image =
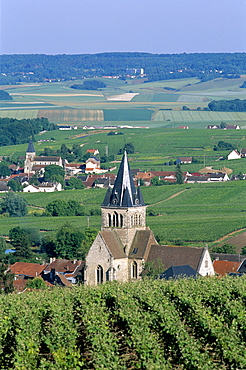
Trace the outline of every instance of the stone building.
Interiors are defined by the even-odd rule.
[[[33,174],[37,172],[44,171],[45,167],[48,165],[57,165],[61,167],[64,167],[63,161],[61,157],[49,156],[36,156],[36,152],[33,144],[30,140],[26,153],[26,158],[24,164],[24,173],[31,174]]]
[[[107,192],[101,208],[102,212],[102,227],[91,247],[86,258],[85,283],[89,285],[93,285],[107,281],[119,280],[123,282],[139,278],[142,271],[144,261],[146,260],[149,250],[152,244],[157,244],[153,233],[146,225],[146,207],[139,187],[136,188],[131,175],[126,153],[125,151],[113,189],[109,188]]]
[[[123,282],[140,279],[144,265],[147,262],[155,265],[157,263],[163,265],[163,271],[172,266],[183,265],[188,265],[195,269],[201,276],[214,275],[214,271],[211,259],[207,248],[182,247],[172,246],[165,246],[159,245],[155,239],[153,232],[146,225],[146,206],[143,199],[140,188],[135,186],[131,175],[126,152],[125,152],[120,165],[113,189],[109,188],[101,205],[102,217],[102,222],[101,229],[90,248],[86,258],[86,263],[84,275],[84,283],[88,285],[94,285],[115,280]]]

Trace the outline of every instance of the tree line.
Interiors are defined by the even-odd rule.
[[[204,81],[217,77],[236,78],[241,74],[246,73],[245,60],[245,53],[198,53],[188,54],[184,53],[180,54],[157,54],[133,52],[113,52],[111,53],[71,55],[53,55],[35,54],[4,55],[0,56],[1,69],[0,84],[17,84],[21,82],[37,82],[59,80],[68,80],[92,77],[101,77],[107,75],[117,75],[126,80],[126,68],[131,67],[144,69],[149,81],[182,78],[197,77]]]
[[[0,118],[0,146],[4,146],[21,144],[29,142],[30,138],[34,139],[34,135],[39,133],[39,132],[44,130],[48,131],[58,129],[58,127],[54,124],[49,122],[48,118],[41,117],[43,118],[27,119],[22,119],[20,120],[12,118]]]
[[[226,111],[245,112],[246,110],[246,99],[242,100],[238,99],[233,99],[235,100],[220,100],[216,101],[216,100],[211,101],[208,105],[208,108],[212,111]]]

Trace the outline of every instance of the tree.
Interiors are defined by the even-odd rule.
[[[27,228],[21,228],[20,226],[10,229],[9,233],[9,237],[12,245],[16,251],[14,255],[18,259],[22,259],[29,260],[33,258],[33,253],[31,247],[39,245],[41,240],[40,235],[37,229]]]
[[[7,294],[13,292],[14,290],[13,282],[14,280],[14,274],[10,271],[6,271],[6,266],[2,263],[0,263],[0,286],[3,287],[3,291]],[[0,294],[2,290],[0,288]]]
[[[59,216],[80,216],[84,215],[84,207],[78,202],[73,200],[69,200],[68,202],[64,200],[53,200],[55,201],[49,203],[46,207],[46,213],[47,215],[56,217]]]
[[[55,200],[51,202],[46,206],[46,211],[47,215],[54,216],[54,217],[61,216],[66,216],[67,214],[67,202],[64,200]]]
[[[13,179],[9,180],[11,181],[8,181],[7,185],[15,192],[19,192],[22,191],[23,188],[20,182]]]
[[[56,235],[55,250],[56,256],[59,258],[69,259],[80,258],[82,253],[81,249],[82,245],[82,241],[86,238],[83,232],[72,227],[72,225],[68,223],[66,223],[59,229]]]
[[[72,177],[66,182],[67,186],[66,184],[66,189],[83,189],[86,187],[82,184],[84,183],[79,179],[75,177]]]
[[[176,167],[175,178],[176,176],[176,183],[179,184],[183,184],[183,176],[181,168],[181,165],[178,163]]]
[[[8,214],[12,217],[22,217],[26,215],[27,213],[27,204],[26,200],[19,196],[12,193],[8,193],[4,198],[4,199],[1,205],[2,209],[1,213],[10,213]]]
[[[236,254],[236,247],[232,245],[225,244],[222,246],[213,247],[212,252],[215,253],[219,253],[232,254]]]
[[[57,165],[50,165],[45,167],[44,177],[44,181],[55,181],[59,182],[62,181],[62,183],[64,182],[65,170],[64,172],[63,168]],[[61,181],[58,181],[59,180]]]
[[[242,255],[246,255],[246,246],[242,247],[241,253]]]
[[[47,287],[45,281],[40,277],[36,277],[33,279],[28,281],[26,285],[27,288],[36,289],[46,289]]]
[[[0,167],[0,178],[5,178],[10,176],[11,174],[11,172],[7,165],[1,164]]]

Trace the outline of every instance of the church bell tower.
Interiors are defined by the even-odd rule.
[[[125,150],[113,189],[109,188],[101,206],[102,214],[102,230],[114,229],[123,243],[126,255],[128,255],[130,247],[134,237],[136,230],[146,230],[146,206],[143,199],[140,187],[135,187],[130,170],[126,152]]]

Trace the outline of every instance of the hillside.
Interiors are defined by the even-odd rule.
[[[55,289],[51,291],[34,291],[19,295],[14,294],[0,297],[0,320],[2,327],[0,334],[0,368],[5,369],[45,369],[49,370],[68,369],[120,369],[199,370],[242,370],[246,368],[246,337],[245,332],[246,322],[245,277],[235,279],[229,277],[221,279],[211,278],[201,278],[197,280],[155,281],[147,281],[122,284],[108,284],[94,288]]]

